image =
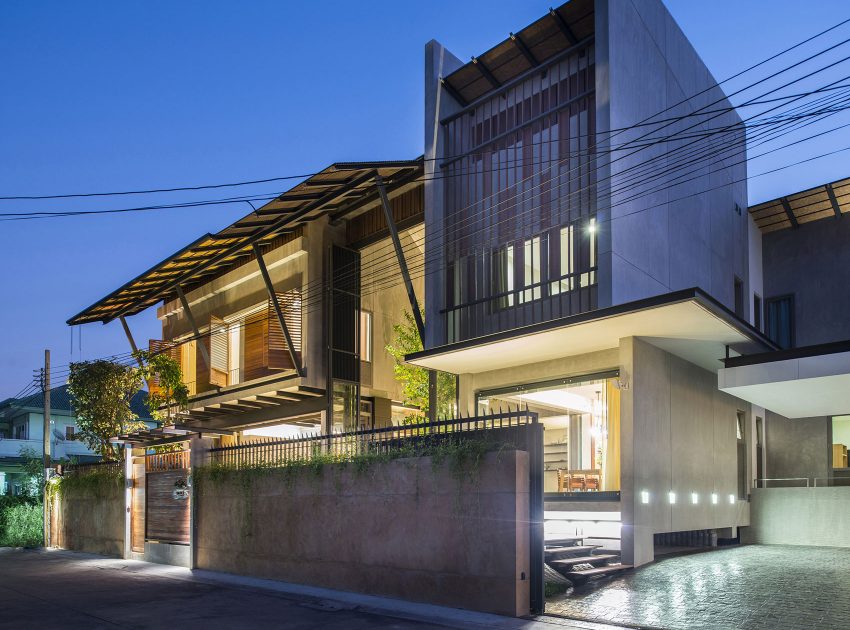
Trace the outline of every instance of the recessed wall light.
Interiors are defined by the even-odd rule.
[[[641,502],[643,504],[648,504],[650,500],[650,494],[647,490],[643,490],[640,494]]]
[[[717,494],[716,493],[712,493],[711,496],[711,503],[717,506],[719,498]]]
[[[729,503],[733,505],[736,503],[736,499],[734,494],[730,494],[728,498],[729,498]]]
[[[691,501],[694,505],[698,504],[698,494],[696,493],[691,493]]]
[[[672,491],[668,493],[669,504],[675,504],[676,502],[676,493]]]

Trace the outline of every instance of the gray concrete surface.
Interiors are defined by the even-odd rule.
[[[193,572],[183,568],[70,552],[0,548],[0,629],[60,629],[141,628],[203,629],[274,628],[360,630],[376,628],[423,630],[431,628],[502,628],[508,630],[611,630],[613,626],[557,619],[524,620],[362,595],[203,571]]]
[[[809,488],[778,488],[756,489],[752,490],[751,509],[751,527],[741,529],[742,542],[765,544],[800,545],[850,548],[850,487],[815,487]]]
[[[650,628],[693,630],[782,630],[847,628],[850,615],[850,549],[756,545],[723,549],[690,555],[666,558],[594,587],[585,587],[547,601],[547,612],[603,622]]]

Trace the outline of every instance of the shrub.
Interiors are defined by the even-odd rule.
[[[40,546],[43,542],[43,510],[41,502],[28,497],[0,496],[0,546]]]

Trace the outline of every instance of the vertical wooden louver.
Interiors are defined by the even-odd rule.
[[[268,308],[268,315],[268,366],[269,370],[282,370],[295,369],[286,341],[285,336],[279,322],[273,305],[270,298]],[[277,299],[283,313],[285,322],[293,343],[293,350],[299,363],[301,359],[301,298],[299,290],[293,289],[284,293],[277,293]]]
[[[160,354],[165,354],[179,363],[181,360],[180,344],[161,340],[150,339],[148,348],[151,353]],[[159,376],[155,374],[149,381],[148,385],[151,394],[159,393],[160,383]]]
[[[228,371],[229,349],[227,325],[224,320],[211,315],[210,322],[209,349],[210,357],[209,384],[221,387],[227,386],[228,382]]]
[[[245,319],[244,328],[244,380],[251,380],[264,376],[268,373],[267,366],[267,356],[268,318],[269,314],[267,308],[262,311],[249,316]]]

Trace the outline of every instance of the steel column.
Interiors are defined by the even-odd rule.
[[[211,361],[210,356],[205,344],[202,342],[200,333],[194,317],[191,312],[188,301],[181,287],[178,284],[176,291],[181,302],[193,331],[194,336],[197,341],[206,364],[207,369],[211,369]]]
[[[275,311],[280,326],[283,332],[286,341],[289,354],[296,371],[299,377],[304,377],[303,368],[295,352],[291,335],[286,322],[266,266],[263,259],[261,250],[255,241],[252,245],[256,260]]]

